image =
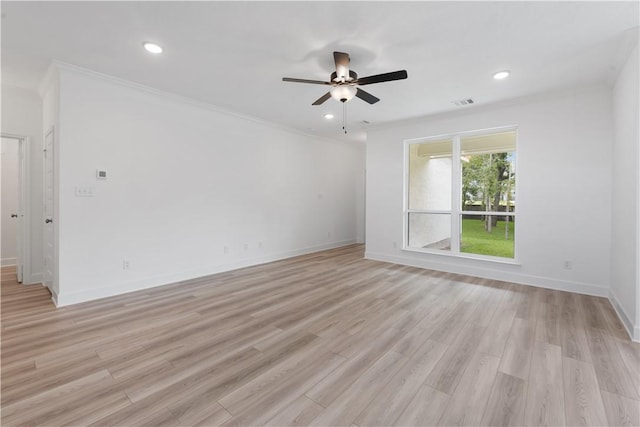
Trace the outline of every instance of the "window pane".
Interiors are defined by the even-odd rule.
[[[515,149],[515,131],[461,138],[462,202],[462,211],[474,211],[515,212],[515,182],[516,178],[515,167],[516,154]]]
[[[408,226],[408,246],[412,248],[422,248],[431,249],[450,250],[451,240],[451,218],[450,214],[409,213]]]
[[[451,197],[452,165],[451,161],[452,145],[452,140],[443,140],[430,142],[411,144],[409,148],[409,159],[408,208],[414,210],[451,210]]]
[[[486,255],[509,258],[514,258],[514,253],[515,230],[514,226],[515,216],[510,217],[497,215],[461,215],[461,233],[460,252]]]

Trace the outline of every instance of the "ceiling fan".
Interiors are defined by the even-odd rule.
[[[317,80],[313,80],[284,77],[282,81],[326,85],[331,86],[331,89],[325,94],[314,102],[312,105],[321,105],[331,97],[345,104],[355,96],[370,104],[376,104],[380,99],[361,89],[359,86],[390,81],[405,79],[408,77],[406,70],[397,71],[358,78],[357,73],[349,68],[350,58],[347,53],[339,52],[333,52],[336,71],[332,73],[328,82]]]

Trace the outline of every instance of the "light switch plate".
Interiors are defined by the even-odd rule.
[[[75,187],[75,196],[78,197],[93,197],[94,195],[94,188],[92,187]]]

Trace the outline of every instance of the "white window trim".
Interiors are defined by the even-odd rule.
[[[402,250],[412,252],[440,255],[444,256],[509,264],[520,265],[518,258],[518,240],[514,241],[514,258],[509,258],[459,252],[460,242],[460,216],[465,214],[472,215],[495,215],[515,217],[515,212],[467,211],[461,210],[462,184],[461,166],[459,160],[461,156],[460,143],[461,138],[472,136],[479,136],[489,134],[512,131],[516,133],[516,152],[518,139],[518,125],[509,125],[500,127],[438,135],[420,138],[404,139],[403,160],[403,227]],[[409,209],[409,151],[412,144],[450,139],[452,143],[452,200],[452,210],[425,210]],[[408,223],[409,213],[449,214],[451,221],[451,249],[447,251],[432,249],[408,247]],[[519,220],[514,224],[514,233],[518,236]],[[516,171],[518,171],[518,162],[519,156],[515,157]],[[516,179],[515,191],[518,195]]]

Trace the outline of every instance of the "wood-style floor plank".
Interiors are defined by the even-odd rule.
[[[516,310],[501,308],[495,312],[493,317],[489,324],[480,344],[478,351],[500,358],[502,356],[512,325],[512,323],[516,315]]]
[[[523,379],[527,379],[530,372],[530,365],[535,335],[535,322],[519,318],[515,318],[502,357],[499,369],[501,372]]]
[[[565,414],[562,375],[562,352],[559,346],[540,341],[535,341],[531,364],[531,373],[528,384],[524,424],[528,426],[548,426],[565,425]]]
[[[640,344],[631,342],[609,302],[605,299],[362,259],[364,246],[353,245],[57,309],[44,287],[18,285],[14,270],[2,268],[1,305],[1,420],[1,425],[183,426],[202,425],[255,426],[342,425],[346,426],[487,425],[638,425],[640,398]]]
[[[299,363],[291,368],[284,376],[274,378],[273,374],[278,370],[274,369],[262,378],[257,379],[247,386],[250,391],[259,382],[259,387],[261,391],[252,393],[233,405],[234,399],[238,399],[247,388],[241,389],[239,394],[230,397],[231,405],[224,401],[228,395],[220,401],[233,416],[226,424],[231,425],[263,425],[294,402],[302,390],[306,390],[333,371],[344,362],[344,358],[330,352],[317,351],[315,355],[304,359],[300,358],[295,361]],[[308,366],[314,366],[313,372],[308,372]]]
[[[449,401],[449,395],[441,392],[424,384],[418,391],[412,400],[408,404],[404,410],[393,424],[399,426],[432,426],[436,425],[446,407]]]
[[[607,425],[607,420],[601,395],[596,376],[595,371],[592,365],[569,358],[563,358],[563,380],[566,421],[568,425],[592,426]]]
[[[306,426],[323,411],[326,409],[304,395],[302,395],[288,405],[275,415],[275,416],[264,424],[268,426]]]
[[[610,425],[615,426],[623,426],[625,427],[640,426],[640,404],[638,401],[626,398],[617,394],[605,391],[601,391],[601,393],[607,418]]]
[[[599,385],[601,389],[627,397],[636,400],[640,399],[635,386],[620,354],[614,338],[610,336],[603,330],[591,328],[586,328],[587,336]]]
[[[499,358],[479,352],[475,354],[469,365],[465,371],[443,414],[438,423],[440,426],[475,426],[481,423],[489,397],[489,390],[491,390],[496,377],[500,360]]]
[[[483,419],[480,425],[495,426],[514,426],[523,425],[523,421],[525,401],[525,392],[526,382],[519,378],[498,371],[491,391]]]
[[[539,315],[536,326],[536,340],[543,341],[555,345],[560,345],[560,332],[559,309],[558,305],[541,302],[539,306]]]
[[[373,425],[391,425],[401,414],[409,402],[416,394],[425,381],[427,376],[446,351],[446,346],[434,341],[428,340],[412,355],[401,369],[375,398],[360,414],[354,421],[358,426]]]
[[[565,324],[560,326],[560,344],[562,348],[563,356],[588,363],[592,362],[591,352],[589,347],[585,328],[571,324]]]
[[[359,353],[351,357],[335,371],[323,379],[306,393],[306,395],[323,406],[327,407],[355,381],[377,360],[398,340],[398,333],[394,330],[390,330],[376,339],[369,337],[366,341],[370,343],[370,347],[362,346]]]
[[[486,328],[472,324],[465,323],[462,328],[461,331],[431,372],[426,380],[426,384],[434,388],[450,395],[453,393],[469,362],[475,353],[479,344],[481,338]]]
[[[318,416],[310,422],[310,426],[326,426],[349,425],[354,422],[356,417],[384,388],[386,384],[394,374],[406,361],[404,357],[397,353],[391,351],[384,354],[336,399]]]
[[[631,342],[628,338],[623,340],[619,339],[615,340],[616,344],[630,375],[631,380],[635,386],[637,392],[640,394],[640,343]]]

